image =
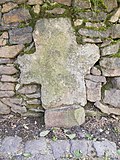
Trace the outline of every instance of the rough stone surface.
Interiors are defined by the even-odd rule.
[[[6,63],[11,64],[15,61],[12,59],[4,58],[0,58],[0,64],[8,64]]]
[[[24,101],[20,98],[21,99],[17,98],[5,98],[1,99],[2,102],[7,105],[11,108],[11,112],[12,111],[15,113],[23,114],[23,113],[27,112],[27,110],[25,106],[23,104],[22,106],[22,101]]]
[[[36,92],[39,91],[40,88],[36,85],[32,84],[31,85],[27,85],[23,86],[17,90],[19,91],[18,92],[22,94],[31,94]]]
[[[75,0],[74,2],[74,6],[79,7],[82,9],[90,8],[91,6],[90,0]]]
[[[10,2],[3,4],[1,12],[4,13],[9,11],[15,8],[16,7],[17,7],[19,6],[15,3]]]
[[[31,14],[30,16],[29,10],[28,10],[24,8],[21,8],[17,9],[13,9],[13,10],[9,12],[4,14],[3,17],[3,22],[6,24],[14,23],[19,22],[26,21],[30,19],[31,19]]]
[[[87,96],[87,100],[89,100],[91,102],[95,102],[101,100],[101,86],[102,88],[101,83],[97,83],[90,80],[86,80],[86,84]]]
[[[95,66],[91,68],[90,72],[92,75],[99,76],[101,75],[101,70],[97,67]]]
[[[113,39],[120,38],[120,24],[115,24],[117,25],[113,25],[112,30],[112,36],[111,36]]]
[[[57,107],[62,105],[66,105],[81,104],[83,107],[86,103],[86,93],[84,79],[84,75],[90,72],[90,68],[94,65],[99,58],[99,50],[97,46],[92,44],[80,45],[76,44],[76,39],[69,19],[65,18],[58,18],[53,19],[42,19],[37,22],[34,33],[34,40],[36,44],[36,52],[30,56],[28,55],[19,56],[17,61],[20,66],[21,73],[20,78],[20,83],[27,83],[34,82],[42,84],[42,103],[44,108],[48,108]]]
[[[91,155],[94,150],[94,148],[92,146],[92,141],[83,140],[79,141],[81,140],[71,140],[71,151],[74,156],[74,152],[77,150],[82,151],[80,152],[84,155]]]
[[[21,147],[23,147],[21,143],[22,142],[22,138],[18,137],[19,136],[13,137],[9,136],[11,137],[7,137],[3,140],[2,145],[0,148],[0,152],[1,156],[3,154],[5,154],[9,156],[14,156],[14,155],[22,153],[23,148]]]
[[[115,57],[111,58],[113,57],[109,58],[105,57],[107,58],[104,58],[100,60],[100,64],[102,72],[102,75],[108,77],[120,76],[120,58],[113,58]]]
[[[0,81],[0,90],[8,90],[8,91],[12,90],[13,91],[15,87],[15,84],[13,83],[1,83]]]
[[[120,108],[114,108],[116,107],[112,108],[114,107],[108,107],[110,106],[100,103],[102,102],[97,101],[97,103],[96,101],[94,105],[104,113],[108,114],[108,115],[112,114],[116,115],[120,115]]]
[[[101,49],[101,55],[104,56],[108,55],[115,54],[119,51],[120,43],[115,43],[117,44],[110,45],[105,47]]]
[[[85,43],[93,43],[97,44],[98,42],[98,44],[103,42],[102,41],[100,38],[94,38],[96,37],[91,38],[83,37],[83,40],[81,40]]]
[[[13,91],[0,91],[0,98],[9,97],[11,97],[15,95],[15,92]]]
[[[14,66],[10,66],[0,65],[0,75],[3,74],[12,75],[18,72],[18,71]]]
[[[115,157],[116,153],[116,144],[113,142],[111,142],[107,140],[106,140],[101,142],[97,141],[95,141],[94,140],[93,145],[97,153],[97,156],[100,157],[104,156],[106,152],[109,156]]]
[[[106,19],[107,15],[106,13],[101,11],[102,12],[96,13],[98,12],[91,11],[81,12],[81,11],[77,13],[78,17],[84,19],[88,21],[88,20],[93,22],[97,22],[104,21]]]
[[[120,107],[120,90],[115,89],[111,89],[109,90],[105,90],[105,93],[103,101],[104,103],[109,104],[115,107]]]
[[[81,28],[79,31],[79,34],[83,36],[92,37],[97,37],[104,38],[108,38],[110,33],[109,30],[103,31],[99,31],[85,28]]]
[[[83,108],[79,106],[72,106],[68,107],[68,105],[66,108],[58,109],[54,109],[46,110],[45,113],[45,123],[46,127],[55,127],[53,126],[60,127],[64,127],[69,128],[74,126],[83,124],[85,121],[85,113],[84,108]]]
[[[42,139],[36,140],[27,141],[27,143],[25,145],[25,152],[30,153],[34,156],[35,155],[40,153],[40,154],[44,155],[48,153],[48,150],[46,140],[44,138],[40,138]]]
[[[43,0],[28,0],[27,4],[32,5],[36,5],[37,4],[41,5],[43,2]]]
[[[10,109],[7,105],[3,104],[0,100],[0,114],[4,114],[2,115],[7,114],[11,113],[10,112]]]
[[[69,6],[71,6],[71,0],[52,0],[55,2]]]
[[[112,79],[112,83],[115,88],[120,89],[120,77],[116,77]]]
[[[21,52],[24,47],[24,45],[12,45],[14,46],[10,46],[0,47],[0,58],[15,58],[20,52],[20,50]]]
[[[113,23],[117,22],[119,20],[120,14],[120,7],[119,7],[115,14],[111,17],[109,21]]]
[[[2,75],[1,78],[1,82],[17,82],[18,81],[17,78],[16,78],[12,76],[6,75]]]
[[[97,76],[91,75],[87,75],[86,74],[85,79],[98,83],[102,83],[102,81],[105,85],[106,81],[106,78],[103,76]]]
[[[6,2],[11,2],[15,0],[0,0],[0,4],[2,4]]]
[[[12,159],[19,160],[27,160],[25,159],[34,160],[56,160],[77,159],[75,152],[78,151],[80,151],[81,152],[83,156],[82,155],[83,158],[87,156],[92,157],[92,160],[103,160],[107,151],[107,155],[110,156],[111,159],[118,160],[119,158],[117,155],[117,151],[116,144],[112,142],[107,140],[103,141],[80,140],[58,140],[55,142],[46,138],[41,138],[30,140],[29,140],[26,142],[22,141],[22,138],[15,136],[16,137],[8,136],[10,137],[6,137],[2,140],[0,140],[0,159],[3,160],[8,160]],[[71,156],[71,158],[68,158],[68,156]],[[97,158],[100,157],[102,158]],[[97,156],[96,154],[97,152]],[[94,155],[94,159],[93,157]]]
[[[104,0],[104,3],[108,12],[112,11],[112,10],[118,6],[117,4],[117,0]]]
[[[62,14],[66,11],[65,10],[64,8],[55,8],[51,10],[49,10],[45,11],[48,13],[57,14]]]
[[[9,31],[10,41],[9,39],[10,44],[22,44],[31,43],[32,41],[32,27],[24,27],[26,28],[21,28],[13,29]]]
[[[38,105],[36,104],[41,104],[41,101],[38,99],[31,99],[33,100],[29,100],[28,99],[27,104],[33,104],[31,105],[35,104]]]
[[[50,140],[50,144],[52,148],[53,154],[55,158],[56,159],[63,158],[61,157],[66,157],[67,154],[70,154],[70,144],[68,140],[67,141],[61,140],[55,142],[51,141]]]

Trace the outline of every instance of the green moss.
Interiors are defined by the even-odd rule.
[[[114,54],[113,54],[109,57],[120,58],[120,50],[118,53]]]
[[[104,3],[104,0],[91,0],[91,4],[92,4],[94,10],[96,11],[100,9],[106,9],[106,7]]]

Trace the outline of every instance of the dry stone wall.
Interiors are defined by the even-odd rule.
[[[51,1],[35,0],[1,0],[0,3],[0,114],[9,114],[12,112],[25,116],[41,116],[44,114],[46,127],[51,127],[55,126],[64,127],[70,127],[81,124],[85,122],[85,111],[84,107],[90,103],[108,115],[111,114],[120,115],[120,34],[120,1],[114,0],[55,0]]]

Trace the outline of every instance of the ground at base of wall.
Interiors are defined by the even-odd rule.
[[[104,146],[105,147],[103,143],[107,140],[111,143],[112,141],[116,146],[116,153],[118,150],[118,154],[120,154],[120,117],[111,117],[105,116],[95,117],[87,116],[86,121],[82,126],[70,128],[70,129],[59,128],[45,129],[42,118],[34,117],[22,117],[15,115],[12,114],[8,116],[1,116],[0,119],[0,152],[3,144],[4,150],[6,150],[5,155],[7,155],[7,152],[12,152],[7,148],[7,143],[11,144],[12,145],[13,143],[12,141],[16,136],[21,138],[22,139],[22,143],[27,144],[30,140],[31,144],[28,148],[29,148],[33,147],[35,139],[36,140],[38,140],[37,144],[39,148],[39,143],[39,139],[41,139],[41,134],[43,137],[42,136],[43,140],[44,138],[48,140],[48,141],[52,141],[53,145],[51,145],[53,150],[56,148],[53,143],[58,143],[57,145],[59,144],[61,148],[63,148],[65,143],[69,142],[67,141],[74,141],[73,145],[75,149],[76,148],[78,147],[78,143],[84,143],[81,145],[85,145],[83,148],[86,146],[86,143],[93,142],[99,143],[100,141],[101,149],[103,145],[103,150],[105,149]],[[28,151],[23,151],[26,153],[21,152],[21,159],[20,158],[18,153],[14,154],[14,156],[12,156],[10,160],[25,160],[23,159],[34,160],[43,160],[43,159],[39,157],[37,149],[35,152],[37,154],[33,157],[31,157],[31,156],[28,149]],[[81,160],[99,160],[94,156],[101,153],[94,151],[97,153],[93,153],[93,157],[91,158],[86,158],[80,157],[81,155],[80,150],[76,149],[74,155],[79,157],[77,158],[67,157],[62,160],[66,160],[70,159],[75,160],[82,158],[84,158]],[[106,155],[100,160],[118,160],[116,158],[110,159],[109,159],[109,155],[104,154]],[[0,153],[0,160],[4,160],[4,155],[2,158]],[[60,144],[62,139],[65,142],[62,144]],[[113,146],[112,150],[115,150],[115,147]],[[6,138],[8,138],[9,142],[6,141]],[[63,159],[57,158],[55,159],[59,160]],[[108,146],[107,145],[108,149],[110,148],[109,144]],[[14,144],[14,148],[16,145],[18,144]],[[54,154],[56,154],[57,151],[56,150]],[[45,160],[48,160],[47,156]],[[48,147],[49,149],[49,145],[47,143]],[[54,158],[49,159],[54,160]],[[99,148],[98,146],[98,150],[99,152]],[[70,156],[69,154],[66,156]],[[10,148],[13,146],[8,147]],[[88,149],[86,150],[89,150],[89,146]],[[38,158],[34,158],[37,157],[38,155]],[[69,143],[72,144],[71,142]]]

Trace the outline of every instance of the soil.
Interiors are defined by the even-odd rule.
[[[102,116],[98,117],[92,116],[87,116],[86,118],[86,122],[82,125],[81,126],[73,127],[69,129],[59,128],[52,128],[49,133],[46,137],[54,140],[59,139],[68,139],[67,133],[68,134],[73,134],[75,133],[76,135],[74,139],[79,139],[98,140],[102,140],[107,139],[116,143],[118,149],[120,149],[120,117],[110,116]],[[12,115],[4,116],[0,116],[0,139],[2,139],[7,136],[14,136],[16,135],[22,137],[24,141],[30,140],[33,139],[38,139],[36,138],[40,137],[40,132],[45,130],[45,126],[43,121],[43,117],[22,117],[18,115],[10,114]]]

